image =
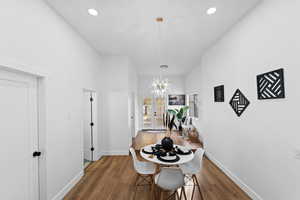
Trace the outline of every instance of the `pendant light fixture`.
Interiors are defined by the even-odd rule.
[[[164,79],[163,77],[163,73],[168,67],[168,65],[160,65],[160,72],[159,77],[154,78],[152,84],[152,93],[157,97],[165,97],[166,94],[169,86],[168,79]],[[161,30],[160,23],[161,25],[163,21],[163,17],[159,17],[155,19],[158,24],[158,44],[159,42],[158,48],[158,52],[159,62],[161,62],[161,58],[160,60],[161,54]]]

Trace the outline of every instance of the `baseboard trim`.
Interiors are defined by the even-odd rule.
[[[210,160],[222,171],[236,184],[247,194],[250,195],[248,196],[254,200],[263,200],[254,190],[247,185],[235,175],[222,164],[216,159],[210,153],[206,151],[205,154],[209,160]]]
[[[96,161],[100,160],[103,155],[103,152],[99,152],[98,154],[94,156],[94,160],[92,161]]]
[[[104,151],[100,154],[107,156],[120,155],[129,155],[129,150],[125,151]]]
[[[51,199],[53,200],[62,200],[67,193],[78,183],[83,176],[84,175],[84,171],[83,170],[77,174],[69,183],[65,185],[66,186]]]

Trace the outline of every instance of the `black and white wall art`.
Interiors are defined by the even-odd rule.
[[[280,69],[269,72],[263,74],[257,75],[257,92],[258,98],[259,100],[270,99],[285,98],[284,78],[284,71],[282,68]]]
[[[224,102],[224,85],[222,85],[214,87],[214,101],[217,102]]]
[[[233,110],[234,110],[238,117],[239,115],[239,118],[246,109],[249,105],[250,103],[249,101],[239,89],[237,89],[234,94],[229,103],[230,103],[231,106]]]
[[[168,98],[168,104],[172,106],[175,105],[181,105],[179,106],[183,105],[186,105],[186,96],[184,95],[169,95]]]

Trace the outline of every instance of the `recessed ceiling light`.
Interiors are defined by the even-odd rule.
[[[209,15],[215,14],[216,10],[217,10],[216,7],[212,7],[206,10],[208,11],[206,13]]]
[[[90,8],[89,10],[88,8],[88,13],[93,16],[97,16],[98,15],[98,11],[96,9]]]

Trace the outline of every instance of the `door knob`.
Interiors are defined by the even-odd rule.
[[[33,153],[33,157],[37,157],[41,156],[41,152],[37,151],[36,151],[34,152]]]

